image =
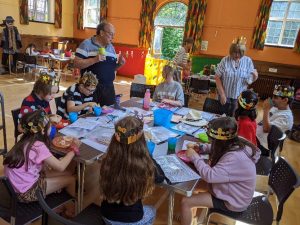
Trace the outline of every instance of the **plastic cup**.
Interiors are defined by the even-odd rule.
[[[154,119],[154,126],[162,126],[168,128],[171,126],[171,119],[173,114],[170,110],[162,109],[158,109],[153,111]]]
[[[78,113],[76,112],[70,112],[69,115],[69,119],[71,123],[74,123],[78,118]]]
[[[175,152],[176,147],[177,139],[176,137],[170,137],[168,140],[168,154],[174,154]]]
[[[98,106],[94,106],[93,109],[95,116],[100,116],[102,111],[102,108]]]
[[[198,136],[199,140],[203,143],[208,143],[209,141],[208,135],[205,133],[199,133]]]
[[[147,147],[150,154],[152,156],[154,151],[155,145],[155,143],[151,141],[146,141]]]

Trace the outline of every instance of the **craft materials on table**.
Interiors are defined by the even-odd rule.
[[[168,182],[172,184],[189,181],[193,180],[200,179],[200,176],[188,166],[178,158],[175,154],[170,155],[155,157],[156,162],[161,166],[162,170],[163,170]]]

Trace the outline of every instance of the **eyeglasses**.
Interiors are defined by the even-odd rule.
[[[86,87],[83,88],[87,91],[87,92],[92,93],[96,90],[94,89],[89,89]]]
[[[112,32],[104,30],[104,32],[108,34],[110,37],[114,37],[115,34]]]

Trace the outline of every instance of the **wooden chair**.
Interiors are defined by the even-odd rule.
[[[0,127],[0,131],[2,131],[3,137],[3,148],[0,148],[0,155],[2,155],[6,154],[8,149],[7,148],[6,130],[5,115],[4,102],[4,98],[1,92],[0,93],[0,100],[1,114],[1,118],[2,116]]]
[[[17,143],[18,137],[21,133],[20,131],[19,133],[18,126],[19,121],[20,108],[15,109],[11,110],[11,112],[14,124],[14,133],[15,143]]]

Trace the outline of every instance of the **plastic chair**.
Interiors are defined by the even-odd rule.
[[[0,99],[1,115],[2,119],[0,120],[2,120],[0,126],[0,130],[2,130],[3,138],[3,148],[0,148],[0,155],[3,155],[7,153],[7,147],[6,130],[5,115],[4,102],[4,98],[1,92],[0,93]]]
[[[263,146],[259,145],[259,148],[264,149],[264,151],[266,151],[270,152],[270,157],[261,155],[260,159],[259,160],[256,164],[256,171],[257,175],[261,175],[266,176],[270,174],[271,169],[275,162],[275,158],[276,158],[275,154],[278,147],[283,146],[283,143],[286,137],[286,134],[281,131],[277,126],[273,125],[272,125],[269,133],[267,138],[268,142],[268,149],[265,149]]]
[[[223,114],[223,110],[222,109],[223,107],[219,101],[215,99],[210,98],[206,98],[203,106],[203,111],[212,113],[219,114],[219,115]]]
[[[278,225],[281,220],[284,206],[284,204],[289,197],[293,192],[300,185],[300,181],[299,177],[290,165],[280,156],[277,161],[272,168],[269,178],[268,184],[272,189],[276,196],[277,204],[277,212],[275,220]],[[266,196],[258,196],[253,198],[253,199],[247,210],[240,213],[236,213],[236,215],[230,215],[223,211],[214,209],[210,209],[206,212],[208,216],[206,221],[208,225],[211,216],[215,213],[225,216],[229,217],[229,218],[251,224],[264,225],[271,225],[273,221],[273,210],[271,205]]]
[[[151,97],[152,99],[153,95],[153,92],[154,94],[155,88],[157,86],[153,85],[149,85],[136,83],[132,83],[130,89],[130,98],[135,97],[144,98],[144,97],[146,90],[146,89],[150,89]]]
[[[7,177],[0,177],[0,191],[1,195],[0,202],[0,217],[9,223],[13,225],[19,225],[28,224],[42,216],[42,209],[38,202],[24,203],[19,202],[16,196],[16,194],[12,186]],[[46,201],[50,208],[54,209],[60,206],[73,199],[71,196],[64,191],[59,193],[55,193],[51,194],[46,197]]]
[[[20,112],[20,108],[15,109],[11,110],[12,115],[14,124],[14,134],[15,142],[16,144],[18,140],[18,136],[22,133],[20,131],[19,133],[18,126],[18,121]]]
[[[94,204],[90,205],[81,212],[75,217],[70,220],[63,217],[54,212],[49,206],[45,200],[40,190],[37,190],[36,194],[38,199],[39,203],[43,210],[42,225],[47,225],[50,218],[55,221],[55,224],[74,225],[84,225],[82,224],[91,225],[100,225],[105,224],[102,218],[100,211],[100,207]]]

